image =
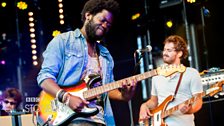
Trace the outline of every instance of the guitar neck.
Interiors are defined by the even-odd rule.
[[[190,104],[194,103],[194,101],[198,98],[202,97],[206,95],[206,92],[203,92],[199,94],[183,102],[182,104]],[[172,114],[173,112],[178,110],[179,109],[179,105],[177,105],[163,112],[162,117],[163,118],[164,118]]]
[[[158,75],[156,69],[151,71],[150,71],[140,74],[126,78],[125,78],[121,80],[117,81],[104,85],[94,88],[88,90],[83,92],[83,97],[87,100],[89,100],[99,95],[104,93],[115,89],[123,87],[122,86],[122,84],[126,84],[128,81],[128,83],[132,83],[132,80],[135,79],[138,81],[139,81],[149,78],[153,76]]]
[[[187,100],[182,103],[183,104],[190,104],[194,103],[197,99],[197,98],[201,98],[207,95],[213,96],[214,95],[219,92],[223,90],[222,85],[223,87],[224,81],[220,81],[222,82],[217,82],[217,83],[212,85],[210,88],[203,92],[198,94]],[[177,105],[167,110],[162,113],[161,117],[164,118],[170,115],[175,111],[179,109],[179,105]]]

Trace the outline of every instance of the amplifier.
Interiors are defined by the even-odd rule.
[[[0,116],[0,122],[3,124],[4,121],[4,126],[36,126],[37,124],[35,115],[33,118],[33,114],[22,114],[20,115],[16,115],[4,116]]]
[[[3,124],[4,121],[4,125],[7,126],[16,126],[16,120],[14,116],[0,116],[0,122]]]
[[[19,114],[18,119],[19,126],[35,126],[37,124],[36,119],[35,115],[34,117],[33,114],[22,114],[24,115],[20,115]]]

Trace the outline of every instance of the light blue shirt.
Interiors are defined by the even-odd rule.
[[[186,71],[184,73],[178,90],[175,99],[169,103],[166,110],[180,104],[189,99],[193,97],[194,94],[203,92],[203,87],[200,75],[198,71],[196,69],[187,67]],[[176,73],[175,75],[171,77],[157,76],[153,77],[152,80],[152,88],[151,95],[157,96],[158,98],[158,103],[160,104],[170,95],[174,95],[176,88],[180,75],[180,73]],[[165,123],[169,126],[194,126],[194,115],[192,114],[183,114],[179,111],[178,111],[171,113],[173,114],[169,116],[165,119]]]
[[[76,29],[75,31],[71,31],[64,33],[60,34],[51,40],[43,54],[44,59],[39,73],[37,79],[38,84],[41,85],[41,84],[45,79],[50,78],[54,80],[59,86],[75,86],[80,80],[84,71],[86,68],[88,60],[88,49],[86,40],[82,34],[81,35],[80,29]],[[102,79],[102,84],[106,84],[114,81],[113,70],[114,64],[113,59],[108,50],[103,46],[101,44],[97,44],[98,47],[100,51],[99,51],[102,58],[102,64],[101,64],[103,76]],[[115,125],[115,123],[111,106],[107,93],[105,93],[104,96],[104,116],[106,124],[107,125]]]

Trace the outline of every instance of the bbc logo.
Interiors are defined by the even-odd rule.
[[[26,102],[39,102],[39,97],[26,97]]]

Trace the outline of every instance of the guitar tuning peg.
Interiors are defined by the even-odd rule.
[[[165,67],[169,65],[165,63],[161,65],[161,67]]]

